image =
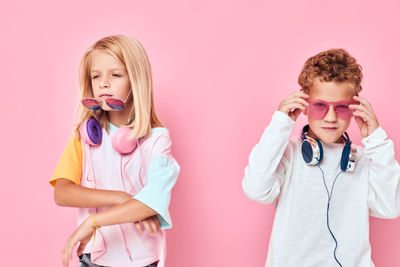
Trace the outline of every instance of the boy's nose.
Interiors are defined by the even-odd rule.
[[[329,122],[336,122],[337,120],[337,115],[334,109],[334,106],[333,105],[329,105],[329,108],[327,113],[324,118],[324,121]]]

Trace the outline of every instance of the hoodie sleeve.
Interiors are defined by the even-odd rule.
[[[393,142],[388,138],[386,133],[380,126],[371,134],[362,140],[362,142],[365,147],[364,152],[368,162],[368,181],[369,187],[368,200],[368,204],[371,216],[382,218],[397,218],[400,214],[400,167],[397,161],[396,162]]]
[[[272,203],[278,197],[286,175],[292,160],[294,144],[288,145],[290,141],[290,135],[294,125],[294,121],[286,114],[277,110],[273,116],[270,123],[266,129],[257,145],[253,148],[249,157],[249,162],[245,170],[245,174],[242,183],[243,190],[248,198],[257,202],[264,204]]]

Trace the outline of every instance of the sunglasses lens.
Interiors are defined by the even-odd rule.
[[[351,118],[353,113],[351,109],[350,109],[348,105],[340,105],[335,107],[335,110],[339,117],[345,120],[347,120]]]
[[[107,105],[112,109],[115,110],[120,111],[125,109],[125,104],[122,100],[113,98],[109,98],[105,100]]]
[[[82,100],[82,104],[87,108],[94,111],[99,110],[101,106],[101,103],[95,99],[89,98],[87,98]]]
[[[309,106],[307,108],[307,114],[312,118],[316,119],[320,119],[324,117],[328,108],[328,107],[325,103],[319,102],[315,102],[311,101]]]

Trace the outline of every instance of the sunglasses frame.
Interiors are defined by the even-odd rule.
[[[309,105],[307,108],[307,115],[314,119],[321,119],[325,117],[328,112],[331,105],[334,107],[334,110],[338,117],[344,120],[350,120],[353,115],[353,110],[349,108],[349,105],[354,104],[359,104],[359,102],[352,100],[343,100],[335,102],[329,102],[319,99],[315,99],[308,101]],[[313,111],[312,105],[318,104],[319,103],[323,104],[327,107],[324,107],[324,111],[322,112],[317,111]],[[347,116],[347,111],[338,111],[338,106],[346,106],[349,111]]]
[[[124,101],[120,99],[116,98],[99,99],[93,98],[85,98],[81,100],[81,103],[88,109],[93,111],[97,111],[97,110],[101,109],[102,103],[105,102],[107,106],[113,110],[119,111],[124,110],[126,106]],[[110,99],[112,100],[116,100],[120,101],[123,105],[120,106],[123,108],[119,109],[120,108],[115,108],[111,105],[108,103],[107,103]],[[84,101],[88,101],[86,100],[91,100],[96,102],[99,104],[95,106],[98,108],[92,109],[94,108],[90,108],[86,105],[85,105]]]
[[[101,109],[102,103],[105,102],[107,106],[113,110],[117,111],[121,111],[125,109],[126,107],[126,103],[131,93],[131,91],[129,91],[128,95],[125,100],[120,99],[111,97],[111,98],[102,99],[101,97],[100,99],[94,98],[83,98],[81,101],[82,104],[88,109],[94,111]],[[91,108],[84,104],[85,103],[83,102],[87,100],[92,100],[97,102],[98,104],[98,108],[95,109]],[[121,108],[114,108],[113,106],[106,102],[110,99],[120,101],[123,105],[122,104]]]

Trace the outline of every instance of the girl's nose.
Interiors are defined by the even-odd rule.
[[[334,109],[334,106],[333,105],[329,105],[329,108],[327,113],[324,118],[324,121],[329,122],[336,122],[337,120],[337,115]]]
[[[102,78],[102,79],[100,83],[100,87],[103,88],[109,88],[109,82],[107,78],[106,77]]]

